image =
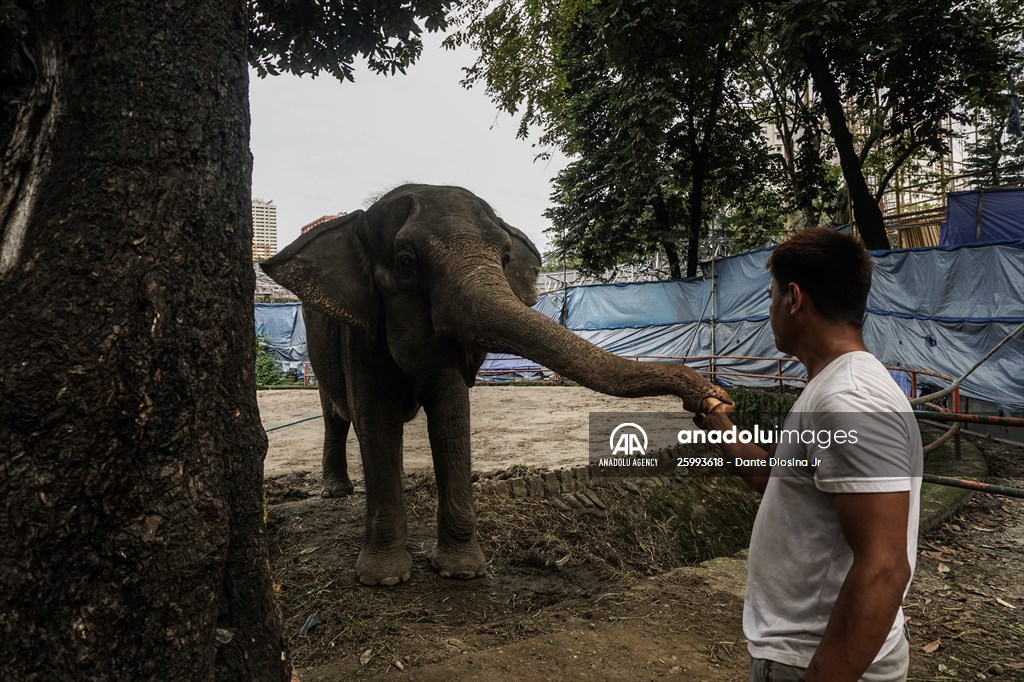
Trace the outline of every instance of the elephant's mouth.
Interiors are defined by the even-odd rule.
[[[422,344],[418,346],[419,356],[429,355],[441,362],[432,366],[429,371],[436,371],[442,368],[455,369],[459,371],[467,387],[472,387],[475,383],[478,371],[485,360],[488,352],[457,334],[452,333],[449,328],[440,328],[435,326],[432,330],[433,335],[427,346],[434,348],[434,352],[424,353],[425,348]]]
[[[487,352],[465,344],[462,340],[446,336],[436,335],[431,339],[404,348],[405,352],[393,354],[399,366],[407,373],[413,376],[424,377],[446,369],[455,369],[460,373],[467,387],[472,387],[475,383],[478,371],[486,358]]]
[[[470,347],[455,339],[446,339],[450,352],[450,359],[446,366],[458,370],[467,387],[472,387],[476,382],[476,375],[487,356],[487,351]]]
[[[461,356],[460,370],[467,387],[472,387],[475,383],[479,369],[486,358],[486,352],[472,349],[464,346],[460,346]]]

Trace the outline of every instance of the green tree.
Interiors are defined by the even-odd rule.
[[[995,187],[1005,185],[1024,185],[1024,135],[1010,133],[1013,126],[1010,120],[1012,114],[1011,97],[1008,95],[1001,105],[979,113],[976,139],[965,146],[964,171],[973,187],[978,188]]]
[[[261,77],[283,73],[316,76],[325,72],[338,79],[352,81],[355,58],[362,57],[371,70],[383,74],[403,73],[422,53],[421,30],[436,31],[447,27],[447,11],[457,3],[452,0],[319,0],[249,0],[249,60]]]
[[[759,154],[747,154],[736,158],[736,163],[729,175],[721,178],[718,184],[724,186],[726,191],[712,200],[717,209],[709,236],[723,239],[729,249],[719,255],[727,255],[778,243],[788,234],[787,221],[795,205],[791,191],[786,182],[787,171],[778,157],[770,156],[766,152]]]
[[[786,215],[783,219],[793,230],[837,220],[839,212],[834,200],[839,194],[837,167],[829,161],[836,150],[830,139],[819,99],[814,97],[806,75],[786,68],[787,58],[773,32],[774,24],[770,15],[758,28],[753,37],[748,61],[741,70],[740,76],[747,86],[746,98],[751,104],[753,114],[758,121],[770,124],[772,139],[767,140],[774,162],[781,170],[779,178]]]
[[[889,247],[878,201],[900,168],[943,153],[950,132],[947,123],[990,99],[1005,67],[1020,53],[1020,43],[1005,37],[1020,29],[1006,0],[902,0],[898,2],[791,0],[763,3],[579,2],[538,3],[519,0],[469,1],[459,18],[465,26],[451,42],[475,45],[482,54],[467,74],[466,84],[483,83],[500,108],[521,115],[520,135],[526,137],[539,127],[539,145],[555,145],[575,158],[556,185],[555,236],[564,235],[596,269],[618,256],[627,260],[661,247],[673,262],[671,243],[686,238],[688,272],[694,271],[702,226],[718,209],[705,201],[714,196],[726,207],[734,196],[750,196],[763,177],[751,176],[748,189],[721,182],[736,156],[760,153],[753,144],[729,149],[720,135],[728,124],[742,129],[750,119],[774,122],[783,135],[784,152],[770,163],[783,167],[777,197],[802,215],[794,226],[815,224],[844,210],[846,192],[840,191],[829,158],[835,150],[861,234],[870,247]],[[743,213],[734,200],[732,216]]]
[[[714,203],[735,189],[736,157],[765,154],[757,125],[744,108],[735,76],[751,28],[746,3],[622,2],[562,3],[545,9],[532,3],[501,2],[490,12],[481,4],[458,40],[470,42],[481,50],[480,58],[469,74],[469,82],[483,81],[498,106],[515,114],[522,107],[521,135],[528,135],[532,126],[542,126],[541,144],[556,145],[574,159],[555,182],[552,237],[592,273],[649,255],[654,249],[664,250],[674,276],[696,273],[703,227],[718,208]],[[687,244],[685,259],[678,254],[676,244],[683,239]]]
[[[949,132],[945,121],[965,117],[964,111],[991,99],[1015,51],[999,38],[1000,23],[991,2],[947,0],[854,1],[787,0],[778,5],[776,35],[786,58],[791,80],[807,73],[813,82],[834,141],[860,233],[870,248],[889,248],[878,199],[900,166],[920,150],[937,154],[944,151]],[[879,152],[884,161],[874,194],[865,179],[864,168],[870,154]],[[850,127],[863,128],[860,139]]]
[[[636,79],[620,75],[608,61],[601,62],[601,51],[593,25],[582,22],[564,39],[559,58],[567,88],[562,104],[561,149],[576,158],[554,179],[553,206],[546,214],[552,221],[551,233],[557,249],[580,260],[583,272],[598,275],[619,265],[642,261],[659,247],[664,249],[674,277],[681,276],[677,247],[682,225],[680,220],[685,204],[675,175],[664,171],[672,156],[656,120],[644,116],[654,105],[648,100],[636,97]]]
[[[262,335],[258,335],[256,341],[255,368],[255,381],[257,387],[270,386],[281,383],[284,377],[279,366],[274,358],[265,347],[266,341]]]
[[[545,149],[558,144],[564,135],[564,126],[560,116],[566,84],[559,60],[562,38],[577,22],[577,16],[587,5],[586,0],[567,0],[552,3],[517,0],[467,0],[460,5],[453,18],[455,24],[462,27],[444,40],[447,47],[469,45],[479,53],[476,62],[465,70],[466,74],[463,85],[470,87],[481,83],[499,109],[521,117],[517,136],[527,140],[535,128],[538,132],[540,146]],[[548,154],[542,150],[538,155],[543,157]]]
[[[255,401],[247,37],[256,33],[249,56],[259,69],[345,75],[346,54],[363,54],[384,71],[407,65],[417,52],[418,33],[409,22],[420,18],[438,27],[445,2],[258,2],[201,0],[157,3],[0,0],[0,273],[1,345],[0,456],[0,679],[147,679],[288,680],[291,666],[269,575],[261,484],[266,443]],[[321,50],[339,35],[353,40]]]

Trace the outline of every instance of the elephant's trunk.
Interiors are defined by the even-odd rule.
[[[487,286],[454,287],[450,290],[457,302],[455,309],[461,309],[459,329],[451,330],[472,346],[491,352],[511,353],[530,359],[586,387],[605,394],[623,397],[638,397],[658,395],[676,395],[682,399],[685,409],[694,412],[708,410],[703,401],[709,398],[731,402],[725,392],[682,364],[671,362],[642,362],[630,361],[614,355],[586,341],[519,301],[503,279],[494,278]]]

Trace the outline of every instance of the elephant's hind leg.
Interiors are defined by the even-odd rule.
[[[468,391],[460,374],[453,370],[441,373],[432,379],[421,395],[421,401],[428,418],[428,430],[438,491],[438,540],[431,556],[431,563],[441,576],[446,578],[469,579],[485,575],[487,564],[477,539],[470,464],[470,411]]]
[[[322,496],[326,498],[344,497],[352,494],[354,487],[348,475],[347,466],[346,442],[351,423],[339,415],[329,397],[321,389],[320,397],[323,413],[325,433],[324,437],[322,462],[323,480]]]

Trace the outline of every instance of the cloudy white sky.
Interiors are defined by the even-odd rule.
[[[282,248],[298,236],[300,227],[321,216],[364,208],[368,197],[406,181],[464,186],[486,200],[504,219],[526,232],[543,251],[548,243],[543,231],[549,224],[542,215],[548,204],[550,181],[566,162],[560,157],[550,161],[534,161],[536,150],[530,141],[516,139],[516,120],[497,111],[480,86],[467,91],[460,84],[461,68],[473,62],[473,53],[467,49],[453,52],[440,48],[441,36],[426,35],[423,56],[405,75],[382,77],[360,68],[354,82],[341,83],[328,76],[299,78],[285,75],[258,79],[253,72],[250,85],[251,121],[251,148],[254,156],[253,197],[274,201],[278,209],[278,249]]]

